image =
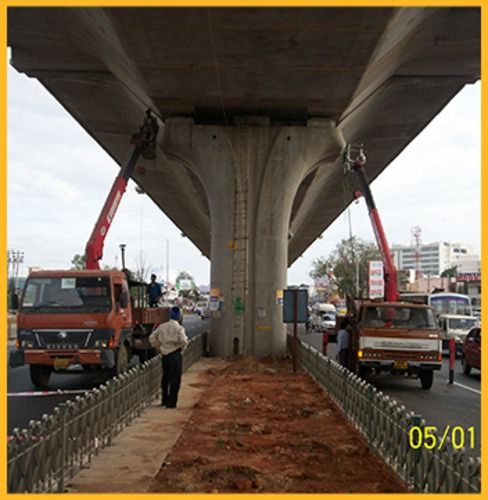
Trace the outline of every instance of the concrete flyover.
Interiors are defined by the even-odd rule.
[[[285,349],[285,338],[276,291],[286,286],[286,269],[329,226],[351,200],[351,193],[342,193],[343,175],[339,157],[344,142],[364,142],[367,148],[369,177],[374,179],[432,119],[465,84],[474,82],[480,77],[480,10],[476,8],[8,8],[8,43],[12,48],[12,66],[39,80],[119,164],[125,159],[129,137],[139,126],[148,107],[161,119],[157,160],[146,160],[132,178],[211,261],[211,285],[222,297],[222,310],[211,317],[211,352],[225,357],[235,352],[258,355],[279,354]]]

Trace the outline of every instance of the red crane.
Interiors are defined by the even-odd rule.
[[[363,195],[367,205],[370,218],[377,243],[381,253],[384,265],[385,297],[386,301],[396,302],[399,298],[399,294],[397,286],[397,273],[378,211],[376,207],[364,166],[366,162],[366,156],[361,145],[354,145],[350,144],[345,148],[343,158],[344,164],[347,170],[355,172],[360,186],[360,191],[355,191],[354,196],[356,199]]]
[[[103,250],[104,242],[122,197],[125,191],[129,179],[140,156],[149,159],[155,159],[155,152],[156,138],[159,127],[156,118],[151,115],[151,111],[147,109],[145,120],[138,133],[134,134],[131,140],[132,146],[127,163],[121,167],[119,175],[115,178],[114,182],[89,239],[86,245],[85,252],[86,269],[100,269],[99,262],[103,255]]]

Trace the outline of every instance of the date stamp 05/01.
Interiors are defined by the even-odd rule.
[[[475,448],[476,442],[476,434],[474,426],[467,427],[446,425],[442,433],[438,432],[439,429],[435,426],[412,426],[409,430],[408,436],[409,438],[409,446],[413,449],[418,449],[422,448],[429,449],[436,449],[440,450],[450,445],[454,449],[458,450],[462,448]]]

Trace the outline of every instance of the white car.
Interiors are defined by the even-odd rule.
[[[312,306],[312,328],[317,331],[321,332],[334,329],[336,325],[336,309],[334,305],[330,304],[319,303]]]
[[[203,319],[208,318],[209,316],[209,303],[205,301],[199,301],[198,303],[197,301],[195,308],[195,312]]]

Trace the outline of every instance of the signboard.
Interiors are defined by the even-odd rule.
[[[219,307],[219,297],[215,296],[210,296],[210,305],[209,307],[210,311],[218,311]]]
[[[383,261],[369,261],[369,298],[373,299],[380,298],[384,298],[384,278]]]
[[[185,291],[193,289],[193,283],[191,279],[180,279],[177,284],[177,288],[182,291]]]
[[[296,300],[297,323],[306,323],[308,312],[308,289],[284,289],[283,308],[283,323],[294,323],[295,309],[295,302]]]
[[[457,281],[462,282],[460,281],[464,282],[481,281],[481,274],[479,273],[458,273],[456,277]]]

